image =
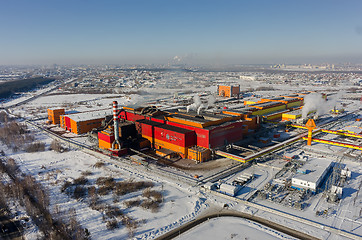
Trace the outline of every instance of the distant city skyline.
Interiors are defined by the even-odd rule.
[[[345,62],[362,63],[362,2],[357,0],[345,1],[263,1],[259,0],[253,1],[180,1],[176,0],[134,1],[111,0],[105,1],[92,0],[86,1],[13,0],[1,2],[0,11],[0,65],[22,64],[156,64],[177,63],[200,64],[267,64],[284,63],[288,64],[311,63],[336,63]]]

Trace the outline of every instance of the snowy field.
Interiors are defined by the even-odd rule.
[[[296,240],[292,237],[269,228],[249,220],[233,217],[224,217],[222,218],[214,218],[207,221],[179,236],[177,239],[184,240],[192,239],[196,240],[213,239],[224,240],[231,239],[246,240],[244,239],[253,240],[262,240],[260,239],[269,240],[281,239],[288,240]]]
[[[8,157],[14,158],[23,172],[34,176],[38,181],[46,186],[50,193],[52,207],[58,206],[61,210],[65,211],[71,208],[75,208],[77,212],[77,218],[82,226],[90,231],[92,239],[125,239],[129,238],[127,229],[124,226],[120,225],[119,229],[112,230],[108,230],[105,223],[102,219],[104,213],[94,210],[89,207],[87,199],[74,199],[60,190],[65,181],[72,182],[81,176],[83,172],[91,172],[91,176],[87,176],[88,181],[87,186],[95,185],[96,180],[100,177],[112,177],[118,182],[129,180],[136,181],[151,181],[154,185],[152,189],[162,192],[163,196],[163,200],[158,211],[154,212],[137,207],[126,208],[124,204],[126,200],[142,199],[142,190],[119,196],[116,203],[114,195],[110,194],[101,197],[102,203],[118,207],[126,214],[134,219],[142,222],[135,232],[135,237],[141,239],[150,239],[155,237],[196,217],[203,209],[207,208],[207,204],[195,194],[194,190],[181,185],[166,181],[158,177],[151,174],[146,175],[142,172],[135,170],[128,166],[124,166],[112,164],[107,164],[100,168],[95,168],[94,165],[101,160],[95,157],[76,149],[62,153],[48,150],[44,152],[34,153],[19,152],[13,153],[9,150],[5,151]],[[36,139],[46,143],[46,149],[48,149],[52,139],[34,129],[32,129],[36,134]],[[28,232],[27,239],[36,239],[37,234],[33,232]]]

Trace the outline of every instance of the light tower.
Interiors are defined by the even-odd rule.
[[[312,133],[314,128],[316,128],[316,125],[313,119],[309,119],[306,124],[306,126],[308,130],[308,136],[307,145],[309,145],[310,147],[312,140]]]

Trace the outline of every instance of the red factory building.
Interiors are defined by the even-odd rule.
[[[221,113],[217,114],[203,113],[200,116],[193,112],[188,113],[184,112],[164,112],[151,107],[141,108],[122,107],[124,108],[118,112],[118,119],[121,121],[131,121],[135,123],[137,131],[144,138],[148,140],[152,148],[156,149],[157,153],[163,155],[170,155],[174,152],[183,158],[189,158],[201,162],[210,158],[210,149],[219,147],[241,140],[249,132],[258,127],[258,116],[253,116],[244,120],[242,114],[225,114]]]

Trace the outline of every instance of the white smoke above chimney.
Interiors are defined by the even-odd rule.
[[[209,95],[208,99],[208,103],[207,108],[209,107],[213,107],[216,101],[216,99],[213,95]]]
[[[193,98],[194,103],[190,104],[192,105],[187,106],[187,112],[190,112],[188,111],[193,110],[197,111],[197,110],[200,106],[202,103],[200,97],[197,95],[196,94]]]
[[[302,118],[306,118],[309,112],[313,111],[317,112],[315,113],[316,117],[317,117],[324,114],[328,112],[335,107],[336,107],[338,100],[341,99],[344,93],[343,91],[339,91],[338,93],[330,97],[328,101],[326,101],[320,93],[313,93],[309,94],[304,97],[304,105],[302,109]]]
[[[202,109],[206,107],[204,106],[206,105],[202,104],[198,107],[197,112],[197,114],[200,115]]]

